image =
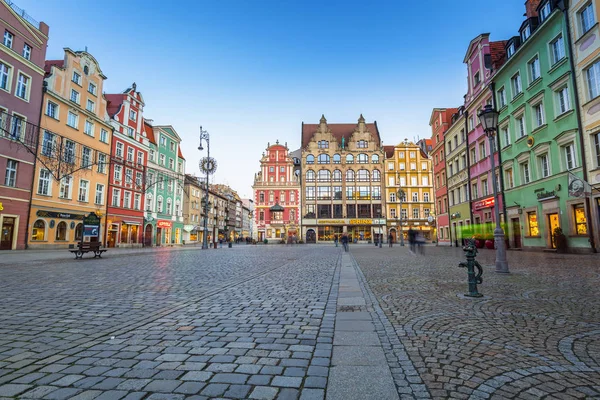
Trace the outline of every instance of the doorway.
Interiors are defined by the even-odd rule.
[[[314,230],[313,229],[309,229],[306,234],[306,243],[316,243],[316,234]]]
[[[156,246],[160,246],[161,245],[162,237],[162,228],[157,227],[156,234]]]
[[[149,224],[147,225],[146,225],[144,237],[144,245],[148,247],[151,247],[152,245],[152,226],[153,225]]]
[[[116,230],[110,230],[108,231],[107,242],[108,242],[107,245],[109,248],[114,248],[116,244],[116,242],[118,231]]]
[[[512,224],[513,238],[514,242],[513,244],[515,248],[521,248],[522,244],[521,240],[521,236],[520,219],[518,218],[513,218],[512,220]]]
[[[11,217],[4,217],[3,219],[0,240],[0,250],[11,250],[12,248],[15,226],[15,218]]]
[[[554,238],[554,233],[553,235],[554,230],[560,226],[559,221],[559,217],[558,213],[547,214],[549,231],[548,233],[549,235],[551,248],[555,249],[556,248],[556,244]]]

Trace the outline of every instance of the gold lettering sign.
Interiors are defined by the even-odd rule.
[[[3,211],[4,210],[2,202],[0,202],[0,211]]]
[[[351,225],[370,225],[372,224],[372,220],[370,219],[351,219],[350,222]]]
[[[343,220],[318,220],[318,224],[343,224],[346,222]]]

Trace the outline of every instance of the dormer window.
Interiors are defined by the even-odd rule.
[[[480,77],[480,73],[479,71],[475,73],[474,78],[474,85],[476,86],[481,82]]]
[[[539,12],[540,22],[542,22],[546,20],[550,14],[551,10],[551,6],[549,1],[545,2],[540,8]]]
[[[508,47],[507,50],[507,56],[510,57],[515,53],[515,45],[513,41]]]
[[[531,29],[530,25],[526,25],[524,29],[521,32],[521,39],[523,42],[529,38],[531,34]]]

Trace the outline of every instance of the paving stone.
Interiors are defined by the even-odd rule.
[[[61,400],[70,398],[74,396],[78,393],[81,392],[81,389],[69,388],[59,388],[58,390],[54,391],[51,392],[45,395],[44,398],[50,400]]]
[[[212,384],[208,384],[202,391],[201,394],[206,396],[213,397],[217,397],[223,395],[230,385],[226,384],[220,384],[214,383],[216,384],[210,383]]]
[[[151,382],[142,389],[145,391],[150,392],[154,392],[169,393],[174,391],[181,383],[180,381],[176,380],[151,380]]]
[[[256,386],[253,390],[250,395],[250,399],[257,399],[270,400],[275,399],[276,395],[277,397],[278,389],[277,388],[261,386]]]
[[[300,398],[300,400],[323,400],[325,397],[325,391],[322,389],[303,389]]]
[[[247,398],[247,396],[252,387],[248,385],[231,385],[227,391],[225,392],[224,397],[228,398],[239,399],[243,399]]]
[[[206,385],[206,383],[201,382],[189,381],[183,383],[175,389],[175,392],[184,394],[191,395],[199,393]]]
[[[301,386],[302,382],[302,378],[298,377],[275,376],[273,379],[271,384],[274,386],[283,387],[298,388]]]
[[[18,384],[6,384],[0,386],[0,396],[11,397],[15,396],[26,391],[32,387],[32,385]]]
[[[180,378],[180,380],[187,381],[200,381],[205,382],[210,380],[214,374],[212,372],[200,371],[191,371],[189,372],[188,372]]]

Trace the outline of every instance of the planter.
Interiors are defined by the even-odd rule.
[[[494,249],[494,241],[489,239],[485,241],[485,246],[486,248],[491,250]]]
[[[485,241],[481,239],[477,239],[476,238],[475,243],[476,248],[483,248],[485,244]]]

